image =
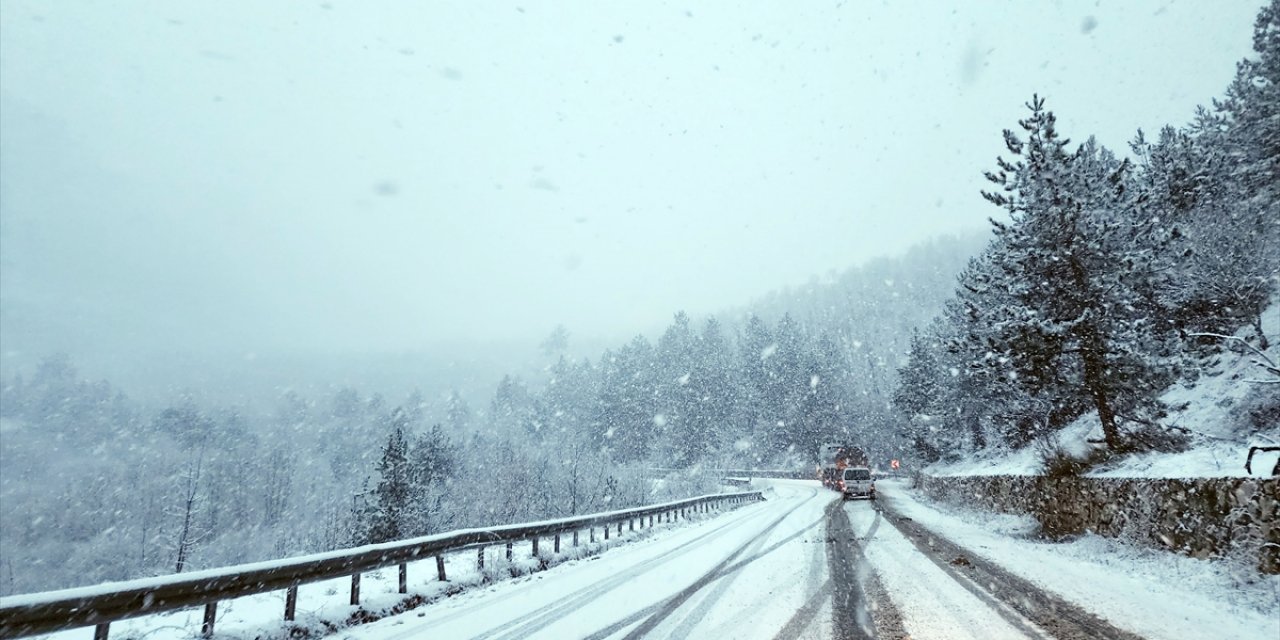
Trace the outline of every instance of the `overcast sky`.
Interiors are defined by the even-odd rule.
[[[1183,122],[1228,84],[1236,60],[1247,54],[1257,1],[962,2],[741,2],[260,2],[36,2],[5,0],[0,5],[0,184],[3,350],[9,358],[36,350],[173,349],[371,351],[432,348],[444,343],[537,341],[561,321],[576,335],[615,338],[660,327],[676,309],[712,312],[950,231],[981,228],[993,211],[977,194],[1009,128],[1033,91],[1047,95],[1067,135],[1122,147],[1136,129]]]

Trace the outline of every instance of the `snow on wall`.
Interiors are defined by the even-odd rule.
[[[915,481],[924,494],[937,501],[1009,513],[1034,515],[1044,535],[1055,537],[1092,533],[1176,551],[1199,558],[1230,556],[1253,562],[1262,573],[1280,574],[1280,478],[1259,479],[1239,478],[1127,478],[1026,476],[1022,475],[953,477],[920,476]]]

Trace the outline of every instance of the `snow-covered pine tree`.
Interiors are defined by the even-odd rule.
[[[695,462],[697,437],[692,419],[696,413],[697,393],[692,384],[694,372],[696,337],[687,314],[682,311],[675,313],[672,323],[659,338],[656,347],[656,384],[654,388],[657,409],[654,433],[658,455],[672,466],[686,467]]]
[[[601,378],[598,403],[592,422],[593,428],[603,435],[604,441],[616,460],[622,462],[635,462],[649,457],[653,443],[656,415],[654,393],[654,349],[642,335],[637,337],[614,353],[605,353],[601,363]]]
[[[450,522],[446,503],[449,493],[446,489],[456,473],[456,452],[441,424],[435,424],[425,433],[418,435],[414,440],[406,455],[409,474],[409,492],[408,509],[404,517],[406,525],[403,532],[408,535],[425,535],[445,530]]]
[[[899,383],[892,398],[893,406],[907,418],[908,438],[919,455],[929,462],[937,461],[940,456],[936,431],[945,408],[945,381],[941,376],[937,345],[918,331],[913,331],[907,364],[899,369]]]
[[[412,494],[412,475],[408,459],[408,445],[403,427],[404,415],[398,408],[393,417],[393,427],[377,467],[379,479],[361,516],[364,532],[364,543],[369,544],[393,541],[403,538],[407,534],[406,520]]]
[[[995,261],[1004,251],[1003,239],[997,238],[984,253],[972,260],[959,276],[956,297],[945,305],[938,336],[945,346],[947,366],[957,372],[945,388],[948,393],[941,403],[950,408],[939,428],[945,440],[959,444],[964,441],[958,434],[968,430],[975,447],[986,446],[986,432],[994,433],[1001,444],[1014,447],[1024,446],[1039,434],[1062,426],[1066,420],[1078,414],[1083,393],[1078,384],[1071,384],[1070,366],[1051,366],[1061,354],[1057,343],[1035,344],[1037,336],[1009,335],[1007,330],[1027,315],[1012,293],[1018,288],[1007,280],[1012,276]],[[1015,360],[1009,353],[1029,354],[1022,360]]]
[[[772,331],[760,317],[752,314],[747,319],[738,343],[739,349],[737,368],[740,372],[740,404],[739,409],[746,438],[756,449],[752,456],[760,456],[762,448],[767,445],[769,430],[775,426],[778,419],[775,405],[771,405],[770,390],[771,367],[768,361],[778,349]],[[748,465],[755,460],[747,460]]]
[[[698,337],[695,350],[694,369],[689,381],[694,403],[682,446],[689,461],[719,457],[726,464],[723,454],[732,450],[741,433],[734,419],[738,386],[731,347],[718,320],[709,317]]]
[[[1273,0],[1259,12],[1255,25],[1253,47],[1257,57],[1241,60],[1224,99],[1215,101],[1213,111],[1201,110],[1193,127],[1202,179],[1211,189],[1212,198],[1204,198],[1196,212],[1197,223],[1191,231],[1194,255],[1190,262],[1189,281],[1226,326],[1205,327],[1216,331],[1234,330],[1237,320],[1251,324],[1262,347],[1268,344],[1260,318],[1280,282],[1280,0]]]
[[[1275,206],[1280,198],[1280,0],[1271,0],[1259,13],[1255,21],[1253,47],[1256,57],[1243,59],[1238,65],[1236,75],[1224,99],[1215,104],[1217,110],[1229,118],[1228,136],[1231,143],[1229,152],[1236,165],[1235,174],[1255,205],[1260,207]]]
[[[982,195],[1008,212],[1009,222],[993,220],[997,240],[988,255],[1009,295],[1007,314],[996,327],[991,341],[1008,375],[1033,396],[1052,401],[1064,392],[1062,381],[1084,389],[1098,414],[1107,446],[1114,450],[1126,446],[1119,422],[1126,416],[1141,420],[1157,408],[1155,395],[1169,382],[1170,367],[1160,359],[1162,330],[1148,294],[1151,280],[1158,271],[1154,253],[1142,240],[1157,234],[1158,222],[1140,215],[1132,189],[1131,163],[1119,160],[1091,139],[1071,152],[1056,130],[1056,119],[1037,95],[1027,105],[1032,115],[1019,122],[1027,140],[1006,129],[1004,142],[1014,161],[998,160],[999,169],[986,175],[999,189]]]

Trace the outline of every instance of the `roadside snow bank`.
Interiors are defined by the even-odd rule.
[[[982,557],[1107,619],[1111,624],[1153,639],[1164,638],[1274,639],[1280,632],[1280,576],[1262,576],[1228,562],[1201,560],[1128,545],[1089,534],[1067,543],[1050,543],[1029,538],[1035,523],[1025,516],[998,515],[955,508],[942,509],[926,501],[902,481],[881,481],[881,500],[888,500],[897,511]]]

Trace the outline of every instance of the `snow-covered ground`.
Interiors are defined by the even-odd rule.
[[[1069,543],[1047,543],[1027,536],[1036,526],[1031,518],[936,508],[900,481],[883,481],[876,484],[893,509],[980,556],[1106,619],[1109,623],[1153,640],[1196,638],[1273,640],[1280,637],[1280,576],[1260,577],[1223,562],[1199,560],[1157,550],[1137,549],[1109,539],[1090,535]],[[903,599],[900,605],[909,630],[932,624],[929,600],[936,585],[946,583],[921,571],[921,579],[927,582],[920,597],[913,595],[909,583],[915,567],[905,570],[895,567],[899,536],[882,522],[876,536],[885,548],[878,549],[875,541],[867,545],[867,553],[892,594]],[[859,534],[870,524],[851,514]],[[944,633],[933,637],[961,637]],[[939,603],[950,600],[939,595]]]
[[[1250,419],[1243,415],[1252,403],[1260,403],[1259,394],[1268,394],[1270,406],[1280,405],[1280,385],[1251,382],[1268,378],[1268,374],[1255,363],[1261,358],[1251,351],[1225,349],[1220,357],[1206,364],[1203,374],[1194,382],[1174,384],[1160,398],[1171,411],[1159,422],[1190,430],[1191,446],[1187,451],[1172,453],[1155,452],[1126,456],[1102,464],[1086,473],[1091,476],[1169,478],[1267,476],[1280,457],[1280,452],[1257,453],[1254,458],[1252,475],[1244,467],[1249,445],[1280,445],[1280,421],[1251,434],[1242,423]],[[991,451],[958,461],[932,465],[924,471],[933,476],[1003,475],[1031,475],[1040,473],[1043,467],[1036,447],[1030,446],[1014,451]],[[1087,453],[1089,440],[1100,440],[1103,432],[1095,411],[1082,416],[1058,433],[1058,442],[1064,450],[1080,455]],[[1274,363],[1280,363],[1280,335],[1264,354]],[[1267,317],[1280,318],[1280,305],[1272,305]],[[1245,328],[1238,335],[1252,335],[1251,329]]]

